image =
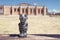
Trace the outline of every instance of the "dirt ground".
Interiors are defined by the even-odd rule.
[[[28,21],[27,19],[28,23],[28,34],[60,34],[60,17],[52,17],[39,15],[36,16],[32,15],[28,15]],[[19,34],[19,30],[18,26],[19,20],[19,16],[17,15],[0,15],[0,34]]]

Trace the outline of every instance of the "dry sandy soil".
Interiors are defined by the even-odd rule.
[[[60,17],[52,17],[39,15],[38,16],[30,15],[28,17],[28,34],[60,34]],[[10,15],[4,16],[6,15],[0,15],[0,34],[18,34],[19,32],[18,24],[19,22],[19,16],[17,15]]]

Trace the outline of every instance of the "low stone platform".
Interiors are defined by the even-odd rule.
[[[41,36],[33,35],[29,35],[25,38],[19,38],[18,35],[0,35],[0,40],[60,40],[60,38],[51,37],[45,36]]]

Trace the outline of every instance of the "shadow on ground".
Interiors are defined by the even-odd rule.
[[[29,35],[40,36],[52,37],[55,38],[60,38],[60,34],[27,34]],[[8,36],[13,37],[19,36],[19,34],[11,34]]]
[[[60,34],[31,34],[29,35],[41,36],[51,37],[56,38],[60,38]]]
[[[19,34],[9,34],[10,37],[14,37],[19,36]]]

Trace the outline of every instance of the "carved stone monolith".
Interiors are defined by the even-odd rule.
[[[19,37],[27,37],[27,31],[28,25],[27,20],[28,18],[26,14],[20,14],[19,17],[20,22],[19,25],[19,33],[20,31]]]

